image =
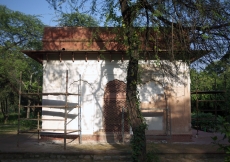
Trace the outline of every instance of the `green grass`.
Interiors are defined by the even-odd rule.
[[[18,114],[16,113],[11,113],[9,116],[9,117],[6,124],[4,124],[4,121],[3,116],[4,115],[0,114],[0,134],[5,134],[10,133],[17,132],[18,126]],[[20,121],[20,130],[28,130],[33,129],[37,127],[37,121],[33,121],[24,120]]]
[[[17,127],[19,127],[15,124],[0,124],[0,134],[4,134],[15,133],[17,131]]]
[[[4,115],[0,114],[0,134],[2,134],[15,133],[17,130],[17,124],[18,122],[17,117],[18,119],[17,113],[13,113],[11,114],[10,114],[6,124],[4,124],[4,121],[3,116]]]
[[[18,122],[18,114],[16,113],[11,113],[11,115],[10,113],[6,124],[17,124]],[[4,124],[4,119],[2,113],[0,113],[0,124]]]

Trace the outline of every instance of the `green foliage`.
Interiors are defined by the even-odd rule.
[[[63,27],[67,26],[65,27],[75,27],[73,26],[80,27],[96,27],[98,26],[98,22],[92,17],[86,14],[80,13],[77,11],[73,13],[63,13],[61,14],[59,19],[57,21],[59,26]]]
[[[212,131],[217,129],[217,124],[218,124],[216,120],[215,119],[215,115],[214,115],[211,113],[205,113],[201,112],[203,113],[197,113],[199,114],[193,113],[192,116],[192,121],[191,123],[193,128],[197,128],[198,126],[198,129],[205,131]]]
[[[20,71],[24,72],[28,79],[30,74],[36,72],[36,73],[41,72],[41,66],[37,63],[29,58],[25,56],[21,53],[21,50],[29,49],[34,50],[41,49],[42,44],[41,40],[43,33],[43,25],[39,19],[34,16],[29,15],[25,15],[19,12],[10,10],[4,6],[0,6],[0,16],[3,21],[0,25],[0,54],[1,52],[0,60],[1,66],[0,73],[2,74],[2,78],[10,76],[12,78],[8,77],[8,81],[19,77],[19,73]]]
[[[42,44],[41,40],[43,35],[43,28],[44,26],[40,20],[35,16],[30,15],[26,15],[22,13],[17,11],[13,11],[4,6],[0,5],[0,17],[1,21],[0,26],[0,90],[0,102],[1,102],[7,99],[9,101],[7,105],[8,112],[15,112],[18,106],[18,100],[19,82],[20,72],[22,72],[22,89],[30,90],[41,89],[38,85],[38,81],[40,84],[42,81],[42,67],[40,64],[24,55],[20,50],[38,50],[42,48]],[[27,102],[27,98],[21,98],[25,104]]]
[[[224,150],[226,154],[226,156],[225,161],[228,162],[230,161],[230,146],[229,144],[225,145],[227,144],[223,144],[219,143],[223,140],[227,139],[228,143],[230,143],[230,125],[229,120],[226,120],[228,119],[220,116],[219,116],[217,120],[218,120],[219,125],[218,126],[218,130],[225,136],[221,139],[218,139],[217,135],[212,137],[213,141],[214,144],[218,145],[220,150]]]
[[[0,5],[0,17],[1,21],[0,28],[0,45],[1,49],[0,50],[2,55],[7,50],[15,50],[19,51],[22,49],[41,49],[41,41],[43,29],[43,25],[41,21],[36,17],[31,15],[26,15],[22,13],[17,11],[13,11],[4,6]]]
[[[160,162],[159,156],[157,155],[159,152],[157,146],[153,143],[151,143],[149,147],[150,147],[148,150],[146,158],[146,162]]]
[[[146,137],[142,135],[144,134],[146,129],[147,129],[147,124],[145,123],[143,123],[137,127],[136,126],[134,130],[133,128],[133,135],[130,142],[132,149],[132,158],[134,162],[140,162],[139,159],[139,158],[142,154],[143,150],[143,148],[146,149],[146,145],[145,140]]]
[[[33,120],[32,121],[30,120],[22,120],[21,119],[20,124],[21,129],[19,130],[27,130],[36,129],[37,127],[37,121]]]
[[[208,74],[206,70],[199,72],[195,71],[197,70],[192,69],[190,73],[191,81],[191,90],[193,91],[198,90],[203,91],[214,90],[216,88],[215,85],[215,81],[217,77],[218,76],[214,73],[213,75],[209,74]]]
[[[14,113],[12,112],[8,114],[10,115],[9,116],[7,124],[2,124],[3,122],[3,116],[4,115],[0,114],[0,134],[2,133],[6,133],[13,132],[17,131],[18,127],[18,113]],[[37,121],[23,120],[21,120],[20,123],[21,130],[25,130],[36,129],[37,127]],[[21,118],[25,118],[26,117],[26,113],[24,111],[21,116]],[[35,118],[37,117],[32,115],[31,117]]]
[[[207,94],[197,94],[191,95],[191,102],[192,112],[196,111],[197,104],[196,106],[196,100],[225,100],[228,102],[199,102],[198,105],[198,109],[202,111],[203,110],[215,110],[215,106],[218,110],[226,111],[226,112],[230,111],[226,108],[229,106],[228,98],[230,97],[230,90],[229,92],[230,86],[230,81],[229,64],[220,60],[221,61],[214,62],[201,71],[196,71],[195,69],[191,69],[190,73],[191,83],[191,90],[192,92],[201,91],[225,91],[225,93]]]
[[[17,124],[18,118],[18,114],[13,112],[10,112],[9,114],[8,123],[6,124]],[[3,116],[4,115],[0,114],[0,124],[4,123],[3,122]]]

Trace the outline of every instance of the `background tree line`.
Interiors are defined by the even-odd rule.
[[[35,16],[30,15],[26,15],[20,12],[11,10],[6,7],[1,5],[0,8],[0,17],[1,21],[0,26],[0,89],[1,87],[0,96],[0,100],[1,112],[4,118],[4,123],[6,123],[10,113],[17,112],[18,108],[18,95],[19,89],[20,73],[22,73],[22,88],[28,91],[35,91],[35,89],[41,89],[38,83],[42,83],[42,66],[35,61],[23,54],[20,50],[38,50],[42,48],[42,42],[41,42],[43,31],[44,24]],[[33,98],[27,98],[23,97],[22,101],[25,105]]]
[[[191,80],[191,92],[197,92],[201,91],[206,92],[213,92],[213,93],[193,94],[191,96],[191,110],[193,114],[192,125],[195,126],[197,121],[196,122],[196,118],[199,118],[199,120],[204,120],[204,121],[198,122],[215,129],[218,116],[224,117],[229,123],[230,119],[229,108],[230,104],[229,100],[230,96],[230,65],[230,61],[229,52],[227,52],[220,60],[214,61],[209,64],[205,67],[196,69],[196,65],[192,68],[190,72]],[[197,102],[197,100],[206,100],[209,102]],[[204,122],[206,120],[208,122]]]
[[[25,55],[20,51],[25,50],[42,50],[42,41],[44,25],[41,21],[38,16],[26,15],[17,11],[13,11],[9,9],[5,6],[0,5],[0,17],[1,21],[0,26],[0,86],[1,89],[0,94],[0,101],[1,113],[3,116],[3,122],[6,123],[10,113],[17,112],[18,110],[18,95],[19,89],[20,73],[22,73],[22,83],[21,83],[23,91],[30,92],[36,92],[39,90],[41,93],[42,77],[42,65],[30,58]],[[61,12],[57,18],[58,26],[79,26],[94,27],[98,26],[98,22],[92,17],[86,14],[82,14],[77,11],[73,13],[65,13]],[[21,101],[23,105],[28,105],[37,104],[41,103],[41,99],[31,96],[23,96]]]

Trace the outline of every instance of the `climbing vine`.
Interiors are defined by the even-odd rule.
[[[147,151],[142,149],[145,148],[146,150],[146,143],[142,142],[146,140],[145,138],[147,138],[143,134],[147,128],[147,125],[144,121],[143,123],[133,129],[133,135],[130,142],[132,149],[132,158],[134,162],[139,162],[139,157],[142,156],[143,156],[143,151]]]

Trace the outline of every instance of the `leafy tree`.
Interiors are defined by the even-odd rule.
[[[98,26],[98,22],[92,17],[86,14],[79,13],[77,10],[76,12],[72,13],[61,13],[60,17],[57,21],[59,26],[64,27],[64,26],[71,27],[75,26],[84,27],[82,26],[87,27],[96,27]]]
[[[214,95],[212,94],[205,94],[199,95],[199,99],[202,100],[221,100],[226,99],[226,101],[229,97],[229,87],[230,89],[229,81],[230,77],[229,68],[229,58],[224,55],[220,60],[216,61],[214,61],[202,69],[203,70],[197,71],[196,69],[192,69],[190,73],[192,82],[191,83],[191,89],[193,92],[198,91],[223,91],[227,90],[225,94],[218,93]],[[228,110],[229,102],[215,102],[217,103],[211,102],[201,102],[200,104],[199,102],[199,107],[202,111],[202,108],[209,109],[215,106],[216,106],[218,110],[222,110],[226,112],[225,113],[221,112],[218,113],[218,115],[222,115],[226,117],[227,117],[228,113],[227,114]],[[196,95],[192,95],[192,110],[196,112]],[[214,113],[216,112],[211,112]]]
[[[41,41],[37,41],[41,39],[42,35],[41,34],[43,31],[43,25],[41,21],[36,17],[31,15],[26,15],[22,13],[17,11],[13,11],[4,6],[0,5],[0,17],[1,21],[0,28],[0,41],[1,51],[21,49],[32,49],[36,50],[37,49],[41,49]]]
[[[43,28],[44,26],[40,20],[36,16],[26,15],[22,13],[17,11],[13,11],[9,9],[5,6],[0,5],[0,18],[1,20],[0,27],[0,86],[1,90],[0,95],[0,99],[2,111],[6,122],[10,112],[9,108],[12,107],[15,112],[18,104],[18,87],[20,72],[22,72],[23,80],[23,88],[27,88],[32,74],[34,75],[32,82],[41,81],[37,78],[42,78],[42,67],[35,61],[21,53],[21,50],[36,50],[41,49],[42,45],[41,40],[43,33]],[[23,98],[24,102],[28,102],[28,98]]]
[[[159,52],[166,49],[165,58],[166,58],[173,62],[176,59],[180,59],[189,62],[188,57],[189,56],[195,59],[209,52],[211,53],[200,60],[203,63],[208,63],[215,59],[219,58],[223,51],[226,51],[229,44],[230,8],[230,2],[226,0],[208,0],[204,1],[200,0],[192,0],[188,1],[176,0],[109,0],[105,1],[91,0],[86,1],[82,0],[47,0],[56,10],[67,2],[77,8],[85,8],[88,13],[100,15],[100,20],[105,20],[105,24],[109,26],[122,27],[125,41],[123,42],[127,47],[127,54],[129,58],[129,63],[127,71],[127,93],[128,109],[130,120],[130,124],[133,130],[134,135],[133,136],[134,139],[132,143],[133,147],[133,161],[145,161],[146,159],[145,133],[146,125],[142,116],[138,103],[139,103],[137,90],[138,78],[138,61],[144,53],[151,59],[160,59]],[[170,67],[165,64],[160,66],[166,72],[170,71]],[[154,51],[154,54],[150,54],[146,49],[150,49]],[[197,50],[197,55],[193,55],[193,50]],[[155,35],[151,35],[151,31],[155,31]],[[135,27],[141,27],[142,30],[138,29]],[[162,42],[157,38],[161,37]],[[142,38],[140,41],[140,33]],[[91,4],[88,8],[84,6],[89,6]]]

